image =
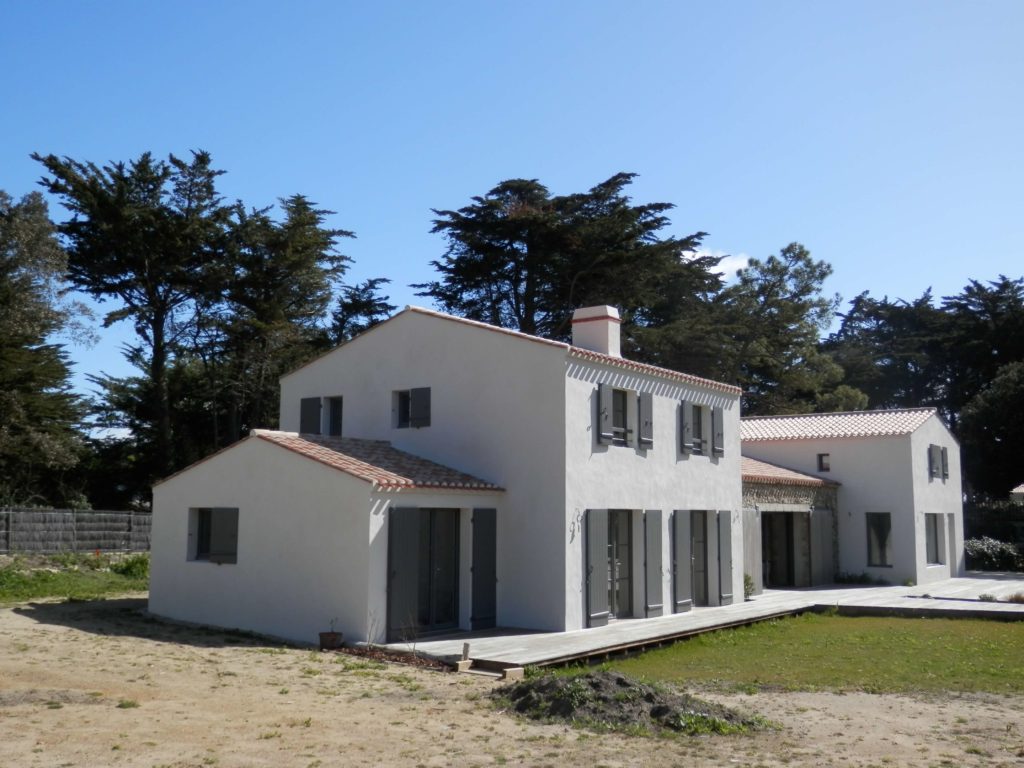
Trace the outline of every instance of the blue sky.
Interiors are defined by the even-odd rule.
[[[635,202],[674,202],[673,233],[710,232],[705,244],[712,252],[765,257],[796,239],[836,269],[826,288],[848,300],[861,291],[912,299],[931,286],[938,297],[959,291],[968,280],[1024,274],[1024,3],[1020,2],[638,2],[180,2],[168,3],[0,0],[0,68],[6,75],[0,106],[0,187],[17,197],[36,188],[42,168],[28,157],[34,151],[99,162],[203,148],[223,170],[221,192],[257,207],[298,191],[337,213],[332,223],[357,233],[342,249],[356,261],[348,279],[389,276],[393,304],[424,303],[407,284],[428,280],[445,243],[430,232],[432,208],[458,208],[507,177],[537,178],[557,194],[581,191],[621,170],[640,174],[630,190]],[[123,323],[91,348],[71,347],[79,386],[87,373],[127,373],[117,348],[132,335]]]

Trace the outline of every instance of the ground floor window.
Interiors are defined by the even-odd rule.
[[[892,565],[891,514],[887,513],[866,513],[867,526],[868,566],[881,567],[888,567]]]
[[[926,542],[926,561],[928,565],[942,564],[941,527],[941,515],[932,513],[925,513],[925,520]]]
[[[232,564],[237,562],[238,508],[196,508],[191,511],[190,529],[194,543],[192,560],[205,560],[221,564],[228,563]]]

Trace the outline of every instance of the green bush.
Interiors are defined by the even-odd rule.
[[[112,572],[131,579],[147,579],[149,575],[150,560],[148,554],[135,554],[111,565],[110,568]]]
[[[1019,571],[1024,570],[1024,558],[1014,544],[997,540],[990,537],[984,537],[969,539],[964,542],[964,547],[968,569],[991,571]]]

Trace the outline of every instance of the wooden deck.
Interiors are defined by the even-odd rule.
[[[1020,574],[990,574],[972,573],[967,576],[917,587],[859,587],[841,586],[796,590],[771,590],[748,601],[721,607],[698,608],[686,613],[648,619],[618,620],[604,627],[567,632],[534,632],[512,629],[497,629],[484,632],[462,632],[419,639],[415,644],[415,651],[450,662],[462,657],[464,643],[470,643],[469,655],[475,666],[498,668],[554,664],[652,646],[695,634],[801,612],[835,606],[843,613],[858,614],[896,613],[911,616],[975,616],[1006,620],[1024,620],[1024,604],[980,601],[980,595],[991,595],[1000,600],[1024,591],[1024,577]],[[390,644],[393,649],[412,650],[411,643]]]

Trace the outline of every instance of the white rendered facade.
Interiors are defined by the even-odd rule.
[[[889,435],[794,437],[743,440],[744,455],[840,483],[836,515],[837,571],[854,575],[864,573],[897,585],[912,581],[919,585],[963,574],[963,513],[959,446],[934,411],[924,412],[913,430]],[[869,515],[889,515],[891,540],[887,564],[872,563],[869,548]],[[937,448],[935,473],[930,464],[930,446]],[[826,456],[828,471],[822,471],[819,456]],[[749,435],[749,423],[758,419],[751,419],[744,422],[744,432]],[[769,417],[777,422],[793,417]]]
[[[335,427],[328,409],[340,403],[340,432],[343,437],[388,441],[394,448],[487,480],[503,490],[386,489],[252,437],[159,484],[154,490],[151,610],[158,615],[308,641],[333,618],[350,639],[382,641],[389,634],[389,521],[396,509],[458,510],[457,627],[473,628],[474,510],[493,510],[496,624],[558,631],[581,629],[593,622],[588,596],[588,526],[611,516],[629,528],[624,583],[631,594],[617,615],[639,617],[672,612],[680,603],[680,577],[671,570],[678,523],[706,525],[705,602],[712,605],[742,598],[739,392],[735,388],[512,332],[412,307],[281,380],[280,428],[285,434],[301,430],[303,400],[322,399],[321,430]],[[237,508],[237,562],[219,565],[189,558],[187,549],[196,508]],[[609,444],[598,436],[600,388],[616,390],[629,431]],[[703,412],[705,445],[694,452],[680,440],[684,412]],[[429,426],[408,426],[406,392],[429,389]],[[617,326],[591,335],[614,340]]]

